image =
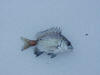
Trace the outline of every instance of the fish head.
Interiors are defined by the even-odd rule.
[[[61,52],[68,52],[73,50],[73,46],[71,45],[72,44],[68,45],[68,41],[62,40],[59,42],[58,49],[58,51]]]

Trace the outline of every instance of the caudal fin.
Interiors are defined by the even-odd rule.
[[[24,45],[21,50],[23,51],[24,50],[30,47],[31,46],[35,46],[36,45],[36,41],[34,40],[30,40],[26,38],[22,37],[21,38],[21,39],[24,43]]]

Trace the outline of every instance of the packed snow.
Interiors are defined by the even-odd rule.
[[[100,75],[100,1],[98,0],[0,0],[0,35],[1,33],[0,40],[0,75]],[[23,45],[23,43],[20,38],[21,36],[25,37],[29,39],[35,39],[35,34],[40,31],[47,29],[53,27],[58,27],[62,28],[62,34],[66,36],[71,42],[74,48],[73,52],[71,53],[64,53],[59,55],[52,59],[48,56],[44,54],[38,57],[36,57],[33,53],[34,47],[32,47],[22,52],[21,49]]]

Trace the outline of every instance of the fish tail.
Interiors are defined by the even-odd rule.
[[[22,37],[21,38],[21,39],[24,43],[24,45],[21,50],[23,51],[24,50],[32,46],[35,46],[37,42],[34,40],[30,40],[26,38]]]

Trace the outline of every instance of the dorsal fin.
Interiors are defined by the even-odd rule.
[[[41,38],[42,37],[51,33],[56,33],[61,34],[61,30],[60,27],[53,27],[51,28],[50,28],[46,30],[39,32],[36,34],[37,39]]]

